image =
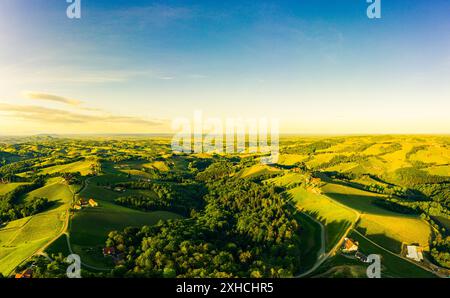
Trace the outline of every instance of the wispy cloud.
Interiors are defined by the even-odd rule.
[[[25,91],[22,93],[27,99],[39,100],[56,102],[70,105],[75,106],[81,105],[82,101],[80,100],[74,99],[56,95],[52,94],[37,92]]]
[[[108,114],[96,115],[79,113],[63,110],[37,106],[13,105],[12,104],[0,103],[0,112],[5,112],[7,116],[22,120],[35,121],[41,123],[54,123],[67,124],[74,123],[85,124],[100,123],[104,124],[108,123],[125,124],[137,124],[147,126],[157,126],[163,124],[163,121],[159,120],[149,120],[133,116]]]

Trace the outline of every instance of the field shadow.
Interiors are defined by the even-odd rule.
[[[60,207],[64,205],[65,203],[62,202],[62,200],[57,200],[59,201],[50,201],[49,204],[48,208],[45,210],[43,211],[51,211]]]
[[[337,193],[325,193],[325,195],[338,202],[352,209],[358,210],[363,213],[367,213],[377,215],[397,214],[405,216],[403,214],[395,212],[390,210],[384,209],[373,203],[376,200],[381,200],[371,196],[357,195]]]
[[[382,233],[368,235],[367,233],[367,229],[362,227],[357,227],[356,229],[361,233],[374,242],[379,245],[393,252],[398,254],[401,253],[402,246],[402,242],[401,242]],[[369,253],[371,252],[366,252]]]

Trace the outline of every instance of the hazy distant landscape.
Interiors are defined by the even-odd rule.
[[[173,154],[170,145],[170,138],[165,136],[108,136],[66,137],[41,135],[33,137],[2,137],[0,141],[0,272],[5,276],[19,274],[32,267],[33,277],[65,277],[67,265],[63,260],[72,252],[81,256],[83,276],[112,277],[116,276],[155,277],[365,277],[367,265],[360,256],[381,254],[382,277],[448,277],[449,259],[449,244],[450,140],[449,136],[425,135],[332,136],[328,137],[283,136],[280,140],[280,157],[276,164],[260,164],[261,154]],[[423,261],[415,261],[406,257],[408,244],[423,250]],[[358,255],[343,252],[346,238],[358,243]]]
[[[118,288],[175,294],[258,294],[305,293],[308,285],[316,292],[325,290],[346,295],[362,295],[375,288],[363,278],[429,278],[443,283],[450,273],[450,1],[312,0],[278,1],[122,0],[0,0],[0,281],[12,285],[17,296],[16,279],[40,279],[31,283],[41,284],[43,278],[83,278],[83,286],[65,285],[65,280],[48,283],[49,292],[84,289],[86,283],[102,292]],[[406,290],[441,288],[424,282],[395,281],[395,287],[406,297]],[[134,278],[132,287],[128,287],[112,278]],[[298,278],[328,278],[322,282],[299,282]],[[362,278],[356,281],[336,281],[331,278]]]

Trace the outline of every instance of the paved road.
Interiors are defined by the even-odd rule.
[[[316,262],[313,267],[306,271],[294,277],[300,278],[304,277],[310,274],[316,270],[320,265],[330,257],[334,255],[341,246],[344,240],[352,229],[353,229],[359,220],[361,215],[359,212],[334,200],[333,202],[342,207],[351,211],[355,213],[356,219],[352,223],[346,230],[343,235],[332,249],[327,253],[325,253],[325,227],[321,222],[316,219],[305,213],[303,213],[316,222],[320,224],[321,228],[321,238],[322,244],[321,249],[318,254],[318,258]]]
[[[447,278],[449,276],[443,275],[441,274],[432,270],[427,267],[423,266],[422,265],[407,258],[400,254],[397,254],[381,246],[370,239],[355,229],[354,232],[377,247],[385,251],[390,254],[403,259],[404,260],[409,262],[421,268],[438,276],[443,278]]]
[[[357,219],[353,222],[351,226],[348,227],[343,235],[333,248],[327,253],[325,253],[325,235],[324,231],[325,229],[322,223],[321,223],[315,219],[308,215],[311,218],[317,222],[321,224],[322,231],[321,233],[322,235],[321,240],[322,238],[322,244],[321,253],[318,254],[318,258],[316,262],[312,268],[301,274],[295,277],[299,278],[304,277],[310,274],[316,270],[322,263],[330,257],[334,255],[337,250],[341,247],[342,243],[349,233],[354,227],[358,221],[359,219],[359,213]]]
[[[309,218],[315,222],[319,224],[321,231],[321,247],[318,252],[317,255],[317,260],[313,267],[306,271],[294,277],[299,278],[300,278],[308,275],[314,271],[326,260],[325,247],[325,228],[323,224],[319,221],[313,217],[306,213],[302,213],[305,215]]]
[[[67,246],[70,253],[70,254],[74,254],[70,241],[69,224],[70,226],[70,214],[69,210],[65,211],[67,212],[64,224],[62,229],[60,233],[56,236],[44,246],[39,249],[34,255],[41,255],[52,261],[52,259],[45,252],[46,249],[55,241],[60,237],[63,235],[66,235]],[[77,192],[73,192],[71,188],[70,190],[72,193],[74,199],[77,194],[82,192],[88,185],[89,184],[89,180],[93,178],[94,177],[90,177],[85,180],[83,185],[81,189]],[[88,268],[100,271],[109,271],[112,269],[110,268],[102,268],[89,265],[81,261],[81,265]]]
[[[400,254],[396,254],[383,247],[371,240],[355,229],[355,227],[359,220],[362,214],[359,212],[334,200],[332,201],[344,208],[350,210],[355,213],[357,217],[355,221],[346,230],[344,234],[333,248],[329,252],[324,255],[319,255],[317,260],[315,264],[312,268],[305,272],[295,277],[303,277],[308,275],[315,271],[322,263],[330,257],[334,255],[341,246],[344,240],[347,236],[351,230],[352,230],[359,235],[374,245],[393,255],[401,258],[419,267],[440,277],[447,277],[447,276],[440,274],[405,257]],[[319,222],[315,219],[308,215],[312,219],[321,224],[322,231],[322,235],[323,235],[324,226]],[[324,250],[324,237],[322,236],[322,247]]]

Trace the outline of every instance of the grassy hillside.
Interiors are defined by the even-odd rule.
[[[337,204],[331,199],[323,195],[309,192],[301,187],[297,187],[287,192],[291,196],[297,207],[300,210],[316,218],[324,224],[326,228],[326,251],[330,250],[342,236],[347,228],[357,219],[357,215],[352,211]]]
[[[8,274],[18,265],[33,254],[60,233],[67,215],[66,211],[72,199],[72,193],[67,185],[63,184],[61,178],[56,178],[51,180],[43,187],[31,192],[26,196],[25,200],[35,196],[46,197],[55,203],[51,209],[45,212],[29,217],[10,222],[5,226],[0,229],[0,272],[4,274]]]
[[[22,183],[18,182],[20,183],[14,183],[0,184],[0,195],[3,195],[13,190],[17,187],[21,185],[23,185],[27,183]]]
[[[381,278],[390,278],[435,278],[435,275],[413,264],[408,261],[390,253],[373,244],[362,237],[358,234],[353,232],[348,236],[359,242],[359,249],[364,255],[377,254],[381,256]],[[341,254],[338,254],[325,262],[313,275],[314,277],[353,278],[367,278],[366,272],[368,265],[358,260],[347,257]]]
[[[84,160],[75,162],[67,164],[53,166],[45,168],[39,173],[44,174],[53,174],[59,172],[61,173],[66,172],[80,172],[82,176],[83,175],[87,175],[91,173],[91,166],[96,163],[94,159],[86,159]]]
[[[401,244],[405,243],[409,244],[416,243],[427,248],[431,233],[431,229],[429,225],[418,216],[408,215],[392,212],[374,205],[373,201],[381,199],[380,195],[358,189],[336,184],[330,183],[322,187],[325,194],[334,200],[355,210],[361,213],[361,219],[357,228],[374,241],[387,247],[393,251],[399,253],[401,249]]]
[[[366,254],[378,253],[382,255],[383,277],[430,277],[429,273],[396,255],[404,243],[421,245],[430,261],[437,260],[433,255],[437,234],[444,239],[449,232],[449,214],[448,183],[445,179],[450,177],[450,142],[447,136],[337,136],[315,137],[285,136],[280,139],[280,157],[277,165],[258,164],[258,155],[248,154],[174,154],[170,148],[170,138],[92,137],[81,139],[52,139],[25,141],[10,146],[0,145],[0,150],[18,157],[7,161],[13,164],[4,164],[0,196],[7,198],[9,193],[21,185],[32,182],[36,175],[79,171],[83,175],[70,186],[60,177],[40,177],[47,181],[43,187],[19,195],[3,206],[10,209],[21,208],[36,197],[47,198],[54,204],[43,212],[0,225],[0,272],[7,274],[26,259],[44,248],[49,253],[70,253],[68,242],[73,251],[80,255],[84,264],[102,268],[113,268],[112,259],[103,257],[101,250],[110,231],[123,229],[129,226],[153,225],[161,220],[180,218],[179,214],[163,211],[143,212],[116,204],[115,199],[125,196],[134,196],[134,200],[155,201],[149,210],[174,210],[155,203],[168,192],[177,200],[180,193],[156,189],[156,184],[183,188],[187,184],[206,186],[199,173],[218,161],[226,165],[226,170],[219,168],[210,173],[214,180],[229,176],[242,182],[269,183],[277,186],[270,195],[286,194],[300,212],[294,215],[298,223],[300,272],[304,272],[315,265],[318,253],[322,246],[320,225],[305,214],[320,221],[325,227],[325,249],[328,253],[353,226],[351,237],[359,241],[361,251]],[[328,277],[365,277],[366,264],[338,254],[325,261],[315,274]],[[69,223],[67,236],[62,234],[74,194],[78,192],[77,197],[94,199],[99,203],[99,207],[88,207],[74,213]],[[114,191],[115,183],[127,182],[149,183],[147,189],[128,189],[124,191]],[[379,203],[390,200],[414,207],[412,214]],[[38,156],[31,159],[32,164],[20,163],[23,158],[18,152],[33,152]],[[225,214],[218,214],[210,219],[212,227]],[[441,225],[431,233],[430,218]],[[187,216],[204,212],[200,204],[199,211],[182,213]],[[22,213],[15,217],[1,217],[5,221],[32,213]],[[441,244],[442,260],[448,249]],[[94,166],[98,176],[91,176]],[[249,222],[249,226],[258,221],[253,218]],[[61,163],[77,161],[54,166],[55,162]],[[389,253],[377,244],[394,253]]]
[[[135,226],[152,225],[156,223],[160,220],[172,219],[182,217],[174,213],[163,211],[147,212],[143,212],[120,206],[113,203],[114,199],[123,195],[128,195],[133,192],[146,192],[137,190],[128,190],[124,193],[118,193],[100,186],[97,186],[97,182],[105,180],[103,176],[91,178],[86,188],[79,194],[80,197],[93,198],[99,203],[99,206],[94,208],[86,208],[80,211],[76,212],[71,221],[70,230],[70,241],[74,252],[80,255],[84,263],[94,266],[111,268],[112,264],[110,258],[104,258],[101,252],[107,238],[108,233],[113,230],[121,230],[129,226]]]

